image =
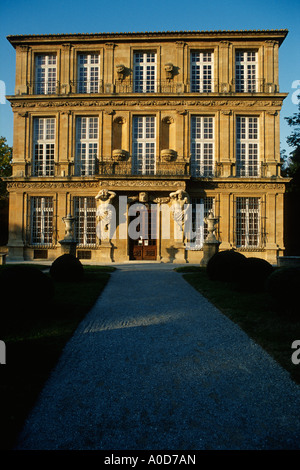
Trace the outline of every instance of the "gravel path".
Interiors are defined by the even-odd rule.
[[[114,273],[96,304],[84,320],[66,347],[56,368],[45,387],[21,434],[17,449],[114,450],[291,449],[300,449],[300,389],[279,365],[236,326],[168,266],[154,265],[123,265]]]

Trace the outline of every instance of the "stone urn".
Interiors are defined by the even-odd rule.
[[[205,242],[212,243],[219,243],[215,236],[216,225],[218,224],[219,220],[219,218],[215,217],[214,216],[212,211],[210,211],[208,217],[207,217],[204,219],[207,225],[207,228],[208,234],[205,240]]]
[[[73,216],[70,214],[66,215],[68,216],[62,218],[62,219],[65,224],[66,231],[65,238],[65,239],[70,240],[74,239],[73,238],[73,225],[75,221],[75,217],[71,217]]]
[[[212,211],[210,211],[208,216],[204,219],[207,225],[208,234],[203,244],[203,258],[200,263],[200,266],[206,267],[208,262],[212,256],[218,252],[220,243],[216,238],[215,234],[216,226],[219,222],[219,218],[215,217]]]
[[[165,150],[161,150],[161,157],[163,161],[168,162],[173,161],[176,157],[176,151],[172,149],[163,149]]]

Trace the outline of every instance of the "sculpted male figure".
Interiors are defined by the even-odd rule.
[[[181,189],[176,191],[169,194],[171,203],[171,211],[173,218],[177,225],[181,233],[181,237],[176,236],[177,239],[182,237],[182,241],[186,240],[185,239],[184,229],[185,215],[185,209],[187,208],[184,206],[190,204],[190,199],[188,193]]]

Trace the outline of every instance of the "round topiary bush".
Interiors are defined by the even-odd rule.
[[[225,281],[229,282],[233,282],[238,281],[245,269],[246,257],[240,253],[233,250],[226,250],[217,253],[209,260],[206,268],[208,276],[211,280]]]
[[[264,290],[265,282],[268,277],[273,271],[273,267],[270,263],[263,259],[254,257],[246,258],[246,261],[243,272],[238,282],[239,286],[242,290],[249,291],[260,291]]]
[[[278,312],[299,315],[299,294],[298,290],[300,285],[300,268],[293,267],[276,268],[272,274],[267,279],[265,283],[265,289],[272,298]]]
[[[68,254],[64,254],[56,259],[52,264],[50,268],[50,274],[53,279],[57,281],[66,281],[66,282],[70,281],[74,282],[75,281],[79,281],[83,279],[84,272],[83,267],[79,259],[72,255]]]
[[[48,305],[54,294],[54,289],[53,280],[46,274],[39,269],[33,266],[17,265],[19,266],[7,266],[0,271],[0,283],[2,295],[2,302],[5,303],[11,308],[17,313],[17,309],[20,309],[20,313],[26,317],[26,311],[30,312],[37,311],[43,311],[44,307]]]

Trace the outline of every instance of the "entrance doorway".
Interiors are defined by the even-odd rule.
[[[136,228],[136,231],[141,234],[137,240],[129,238],[130,254],[130,260],[157,260],[157,212],[156,207],[151,210],[142,210],[137,217],[139,217],[140,221]],[[133,216],[130,221],[134,220]]]

